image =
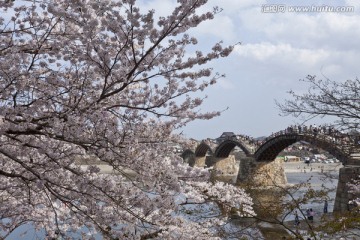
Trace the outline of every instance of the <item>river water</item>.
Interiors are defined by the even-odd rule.
[[[329,164],[315,163],[308,165],[300,162],[298,163],[284,163],[284,168],[286,175],[288,184],[296,184],[304,182],[309,180],[312,187],[316,190],[320,190],[322,187],[322,185],[332,190],[330,191],[328,196],[329,212],[332,212],[335,198],[336,190],[338,179],[338,169],[343,166],[340,164]],[[6,240],[14,240],[23,239],[27,240],[40,239],[45,239],[46,237],[44,231],[37,231],[29,224],[20,227],[9,236]],[[305,211],[308,208],[312,208],[317,214],[321,214],[323,211],[324,201],[318,202],[312,202],[308,204],[303,205],[301,209]],[[306,189],[302,189],[294,195],[298,197],[305,193]],[[290,215],[287,220],[292,221],[294,216]],[[101,237],[97,235],[96,239],[101,239]]]
[[[299,163],[284,163],[284,167],[287,179],[288,184],[295,184],[302,183],[308,181],[311,185],[314,190],[320,190],[325,187],[329,190],[327,198],[328,200],[328,211],[332,213],[334,204],[338,179],[339,169],[343,165],[340,163],[313,163],[308,165],[301,162]],[[323,213],[324,201],[315,201],[308,204],[303,205],[302,209],[312,208],[316,213]],[[295,197],[299,197],[304,194],[307,189],[304,188],[295,194]]]

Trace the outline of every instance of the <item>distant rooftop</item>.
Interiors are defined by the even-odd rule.
[[[221,136],[219,137],[230,137],[235,136],[235,133],[233,132],[223,132]]]

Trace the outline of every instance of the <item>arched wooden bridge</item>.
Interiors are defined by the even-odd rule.
[[[199,166],[204,167],[215,166],[213,169],[227,171],[226,161],[230,161],[234,164],[235,160],[229,156],[235,147],[239,147],[242,151],[244,156],[238,165],[237,183],[250,178],[259,167],[266,165],[270,165],[276,162],[275,160],[279,153],[289,146],[300,141],[306,142],[315,147],[323,149],[341,161],[343,166],[339,171],[339,179],[334,207],[334,211],[347,211],[349,200],[354,199],[354,195],[349,189],[348,183],[360,177],[360,140],[359,136],[343,134],[334,130],[321,131],[306,127],[296,128],[289,127],[286,130],[280,131],[268,137],[264,140],[260,142],[248,137],[229,138],[216,145],[211,145],[208,141],[203,141],[193,149],[188,149],[183,152],[182,157],[192,166]],[[266,179],[267,175],[262,178]]]
[[[227,139],[216,146],[212,147],[204,141],[197,146],[195,150],[188,149],[183,153],[183,157],[188,156],[198,157],[211,156],[218,158],[227,158],[235,147],[239,147],[247,157],[254,157],[256,161],[260,162],[273,161],[278,155],[282,151],[289,146],[297,142],[303,141],[308,143],[315,147],[323,149],[341,161],[346,166],[354,153],[360,153],[360,143],[349,135],[336,133],[332,134],[324,134],[319,132],[307,131],[303,132],[284,130],[276,133],[267,138],[260,144],[255,144],[245,139]]]

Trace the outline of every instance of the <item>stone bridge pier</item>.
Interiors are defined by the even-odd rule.
[[[239,169],[239,161],[236,160],[234,155],[230,155],[227,157],[222,157],[218,158],[214,157],[208,157],[207,161],[207,165],[209,166],[213,166],[212,177],[212,179],[231,183],[236,183],[237,176]]]
[[[200,167],[213,167],[212,175],[212,179],[240,185],[246,185],[252,187],[259,187],[284,186],[287,182],[282,159],[276,159],[270,162],[258,162],[254,157],[248,156],[243,156],[237,159],[234,155],[230,155],[227,157],[222,157],[208,156],[198,157],[192,156],[188,161],[190,165]],[[333,212],[345,212],[356,206],[349,202],[356,198],[360,198],[360,194],[356,194],[352,193],[348,184],[356,179],[360,179],[360,159],[355,162],[352,158],[348,161],[352,165],[346,165],[339,169],[339,177]]]
[[[194,165],[192,166],[199,167],[206,167],[206,160],[207,156],[202,156],[204,157],[195,157],[194,161]]]
[[[339,169],[339,177],[334,206],[333,212],[345,212],[351,210],[355,205],[349,202],[352,200],[360,197],[360,193],[356,194],[352,193],[350,187],[347,185],[350,183],[354,180],[358,180],[360,175],[360,165],[347,165]]]
[[[287,183],[287,181],[283,166],[283,163],[281,159],[277,159],[271,162],[257,162],[254,157],[248,157],[244,156],[236,159],[234,155],[230,155],[227,157],[220,158],[218,157],[208,156],[206,159],[206,166],[213,166],[214,172],[213,170],[212,178],[216,180],[234,183],[239,184],[249,184],[255,187],[268,187],[276,185],[283,185]]]
[[[334,210],[339,212],[349,210],[352,206],[348,202],[359,196],[355,196],[350,190],[348,183],[355,179],[360,179],[360,145],[357,141],[354,146],[354,137],[338,132],[334,135],[332,131],[324,131],[316,132],[303,126],[295,129],[291,127],[273,134],[265,139],[261,144],[249,140],[249,138],[240,136],[236,137],[232,136],[224,138],[216,147],[214,142],[207,140],[202,141],[196,148],[195,151],[188,149],[183,152],[182,157],[190,166],[205,167],[213,167],[212,174],[212,179],[236,184],[251,188],[256,188],[260,189],[260,195],[264,193],[264,187],[269,189],[273,186],[284,186],[287,182],[282,161],[276,157],[286,148],[297,142],[306,142],[315,147],[324,150],[341,161],[344,167],[339,170],[339,178],[336,195]],[[234,148],[241,149],[241,151],[235,151]]]
[[[244,183],[256,187],[261,187],[282,186],[287,184],[287,179],[284,171],[283,160],[278,158],[273,161],[269,162],[260,162],[256,161],[254,157],[246,157],[241,159],[240,164],[239,170],[237,178],[237,183],[240,184]]]
[[[235,160],[235,156],[229,154],[229,157],[221,158],[217,158],[213,156],[207,156],[198,160],[201,166],[213,166],[214,172],[213,170],[212,179],[222,181],[239,184],[240,185],[245,185],[256,188],[257,187],[264,188],[274,186],[284,186],[287,182],[286,174],[285,173],[282,159],[278,158],[270,162],[259,162],[253,157],[247,157],[245,156]],[[356,179],[360,179],[360,160],[358,165],[346,165],[342,168],[339,169],[339,177],[335,200],[333,212],[345,212],[351,210],[355,205],[350,202],[352,200],[356,198],[360,198],[360,194],[356,194],[352,193],[348,184]]]

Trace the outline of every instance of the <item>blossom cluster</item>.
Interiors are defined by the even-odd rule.
[[[183,196],[187,199],[204,199],[251,212],[250,198],[240,189],[224,184],[211,184],[206,182],[209,176],[208,172],[184,165],[180,157],[172,153],[166,143],[182,141],[173,131],[196,119],[207,119],[217,116],[218,112],[202,113],[198,111],[203,99],[193,97],[191,93],[204,90],[207,86],[214,83],[219,76],[203,64],[229,54],[233,46],[225,47],[218,43],[206,53],[197,50],[195,57],[185,57],[185,51],[189,45],[196,45],[198,41],[185,32],[205,21],[213,18],[217,11],[198,14],[197,9],[206,4],[205,0],[178,1],[178,5],[169,16],[154,19],[154,11],[143,13],[133,0],[84,0],[30,1],[15,1],[0,1],[0,8],[12,16],[0,16],[0,229],[5,237],[22,224],[30,222],[38,229],[45,229],[49,237],[82,234],[84,227],[94,235],[97,231],[106,238],[134,239],[155,237],[171,239],[215,237],[216,233],[209,228],[209,222],[216,223],[215,217],[205,221],[195,221],[177,213],[179,206],[185,206],[185,202],[178,202],[179,196]],[[111,166],[117,174],[102,174],[97,166],[81,167],[87,159]]]

